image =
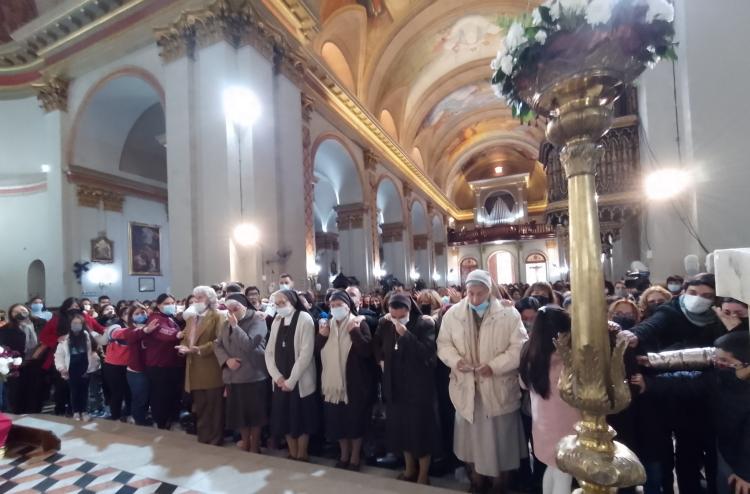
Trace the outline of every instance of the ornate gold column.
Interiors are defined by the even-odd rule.
[[[646,481],[644,469],[633,452],[623,445],[613,441],[616,433],[606,422],[606,416],[623,410],[630,403],[630,391],[626,381],[623,359],[626,343],[622,340],[612,351],[607,324],[601,257],[601,242],[598,209],[595,196],[595,170],[603,151],[598,141],[610,128],[613,118],[612,104],[619,94],[623,80],[610,74],[583,72],[557,82],[536,98],[538,103],[556,107],[546,129],[548,140],[561,147],[560,157],[568,182],[571,289],[574,295],[571,335],[561,339],[557,344],[566,366],[559,383],[561,398],[582,411],[582,419],[576,426],[577,435],[565,437],[558,445],[557,464],[564,471],[572,474],[579,480],[585,493],[611,493],[617,488],[640,484]]]

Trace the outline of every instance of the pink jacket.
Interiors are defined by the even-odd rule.
[[[531,404],[533,448],[535,455],[544,465],[556,467],[556,448],[559,441],[564,437],[575,433],[574,424],[581,419],[580,412],[563,401],[560,396],[557,386],[563,366],[562,358],[554,351],[551,356],[549,377],[550,381],[550,395],[547,400],[532,391],[530,392]]]

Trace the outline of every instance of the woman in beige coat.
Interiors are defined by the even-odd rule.
[[[468,275],[466,283],[467,296],[448,310],[443,319],[437,342],[439,358],[451,369],[450,396],[456,410],[454,441],[454,451],[457,457],[466,463],[472,478],[472,492],[483,490],[488,477],[495,479],[494,483],[501,491],[506,486],[509,472],[518,468],[521,458],[526,457],[527,451],[519,409],[521,395],[518,378],[521,347],[528,338],[520,316],[512,306],[505,306],[493,292],[497,293],[488,271],[476,270]]]

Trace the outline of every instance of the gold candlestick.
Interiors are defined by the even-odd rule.
[[[595,197],[595,169],[603,151],[597,141],[610,129],[613,118],[613,105],[625,84],[634,80],[644,68],[642,63],[623,53],[616,37],[606,39],[587,50],[580,50],[581,40],[588,32],[569,34],[570,40],[558,39],[557,47],[515,79],[520,95],[539,113],[549,116],[546,132],[548,139],[561,148],[560,156],[568,181],[570,232],[570,282],[574,297],[571,334],[559,340],[556,345],[566,365],[559,383],[561,398],[581,411],[583,417],[576,425],[576,435],[566,437],[558,444],[557,467],[579,479],[584,493],[610,493],[620,488],[645,483],[645,471],[635,454],[623,445],[614,441],[616,433],[606,422],[606,416],[623,410],[630,403],[630,392],[626,379],[623,358],[625,342],[611,349],[606,314],[598,210]],[[566,42],[575,49],[565,50]]]

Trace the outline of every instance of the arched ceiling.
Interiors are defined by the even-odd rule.
[[[307,0],[311,11],[318,13],[325,28],[320,33],[321,39],[333,39],[345,45],[347,32],[360,55],[349,57],[352,73],[363,74],[353,92],[374,115],[388,115],[384,127],[403,148],[410,151],[417,148],[425,171],[461,209],[473,208],[472,193],[468,186],[468,181],[495,176],[493,167],[504,164],[504,173],[535,173],[539,147],[544,135],[542,127],[522,125],[512,117],[509,109],[502,100],[496,97],[489,83],[491,62],[503,41],[504,33],[497,22],[501,15],[517,15],[534,7],[540,1],[518,0],[470,0],[460,1],[397,0],[363,1],[331,0],[321,1]],[[350,16],[355,8],[366,11],[366,19],[354,33],[350,21],[344,30],[336,16]],[[546,177],[534,177],[537,190],[531,191],[529,203],[545,199]]]

